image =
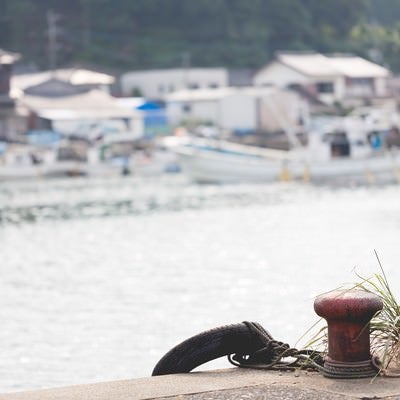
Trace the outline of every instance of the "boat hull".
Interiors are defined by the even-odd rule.
[[[193,149],[183,149],[177,152],[178,160],[183,172],[190,176],[195,181],[201,183],[225,183],[248,182],[266,182],[278,180],[282,169],[281,163],[274,161],[268,161],[260,159],[229,155],[230,154],[214,154],[210,151],[204,152]]]
[[[70,162],[69,161],[51,164],[25,165],[0,165],[0,181],[19,180],[24,180],[46,178],[61,177],[80,176],[87,175],[87,168],[85,163]]]
[[[182,169],[192,180],[202,183],[225,183],[258,182],[288,181],[292,180],[322,182],[337,181],[371,182],[378,181],[400,181],[400,156],[396,153],[391,153],[384,155],[379,155],[369,158],[356,159],[348,158],[334,159],[323,162],[311,162],[300,159],[296,160],[292,157],[285,160],[271,160],[240,155],[224,154],[217,151],[205,151],[189,148],[177,150],[177,155]]]

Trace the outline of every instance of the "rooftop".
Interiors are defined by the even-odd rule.
[[[21,58],[20,54],[6,51],[2,49],[0,49],[0,64],[12,64],[19,60]]]
[[[52,120],[94,119],[121,118],[130,118],[135,115],[134,110],[129,110],[119,105],[116,99],[101,90],[92,90],[82,94],[54,98],[50,98],[27,95],[20,99],[19,106],[34,111],[41,117]]]
[[[51,79],[55,79],[67,82],[74,85],[110,85],[114,83],[115,79],[114,76],[85,69],[79,69],[72,68],[68,69],[60,69],[53,71],[45,71],[16,75],[14,75],[11,80],[11,84],[12,90],[24,90],[29,87],[38,85]]]
[[[325,55],[318,53],[286,53],[282,52],[277,55],[278,61],[299,72],[305,75],[322,77],[327,76],[335,76],[339,75],[354,78],[364,78],[371,77],[376,78],[389,76],[390,72],[389,70],[377,64],[360,57],[351,54]]]

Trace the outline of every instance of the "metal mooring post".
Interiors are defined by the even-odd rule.
[[[314,303],[315,312],[326,320],[328,325],[328,354],[324,362],[325,376],[332,378],[355,378],[370,377],[377,374],[377,369],[372,365],[370,350],[370,330],[369,324],[371,319],[377,311],[381,310],[383,306],[382,300],[378,296],[371,293],[360,290],[337,290],[318,296]]]

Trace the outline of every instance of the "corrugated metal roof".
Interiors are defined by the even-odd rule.
[[[25,96],[19,100],[19,105],[27,108],[35,112],[42,117],[54,120],[95,119],[122,118],[131,118],[138,114],[134,110],[130,110],[123,107],[118,104],[115,98],[100,90],[93,90],[86,93],[72,96],[68,96],[56,98],[47,98],[36,96]]]
[[[21,55],[17,53],[9,52],[6,51],[2,49],[0,49],[0,64],[12,64],[19,60],[21,57]]]
[[[108,85],[114,83],[115,79],[113,76],[106,74],[88,70],[84,69],[75,69],[71,70],[59,70],[59,80],[64,74],[69,77],[69,82],[75,85],[90,84],[101,84]]]
[[[277,59],[282,63],[294,69],[303,74],[310,76],[334,76],[338,74],[338,70],[334,68],[327,57],[321,54],[317,53],[278,53]]]
[[[379,65],[357,56],[351,55],[332,55],[328,56],[317,53],[278,53],[277,58],[279,61],[291,68],[305,75],[318,77],[339,76],[337,75],[355,78],[368,78],[385,77],[389,75],[390,71]]]
[[[13,90],[17,89],[24,90],[29,87],[38,85],[51,79],[56,79],[68,82],[74,85],[109,85],[114,83],[115,79],[113,76],[85,69],[60,69],[53,71],[44,71],[17,75],[13,75],[11,81],[11,86]]]
[[[371,62],[367,60],[360,57],[352,56],[331,56],[333,57],[328,57],[331,64],[340,72],[347,77],[359,78],[372,77],[386,77],[390,74],[389,70],[377,64]]]

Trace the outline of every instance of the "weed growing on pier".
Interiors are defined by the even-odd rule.
[[[355,285],[365,291],[371,292],[379,296],[383,303],[383,309],[373,317],[370,324],[371,340],[371,353],[379,358],[381,364],[380,369],[381,375],[390,375],[397,374],[400,363],[400,307],[392,291],[378,255],[375,250],[375,254],[380,268],[380,273],[374,274],[372,278],[367,279],[357,274],[362,281]]]
[[[361,280],[347,290],[357,289],[362,290],[378,295],[381,299],[383,303],[383,309],[374,316],[370,323],[371,352],[373,356],[379,358],[379,374],[386,376],[400,376],[400,306],[396,299],[390,286],[386,275],[376,251],[375,255],[379,264],[380,272],[375,274],[371,278],[366,278],[356,273],[356,276]],[[327,325],[318,328],[324,320],[320,319],[311,327],[303,337],[314,332],[304,348],[322,351],[322,354],[327,354]],[[337,289],[345,289],[341,287]]]

